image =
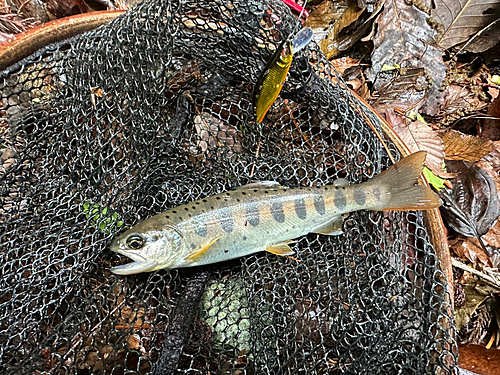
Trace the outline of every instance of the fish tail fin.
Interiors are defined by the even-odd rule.
[[[375,203],[374,207],[370,207],[370,209],[379,211],[386,210],[426,210],[439,207],[442,203],[438,195],[433,192],[428,186],[416,185],[421,174],[426,156],[426,151],[419,151],[404,158],[394,165],[372,179],[366,184],[379,186],[380,195],[379,204]]]

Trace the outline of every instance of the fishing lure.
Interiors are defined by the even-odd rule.
[[[254,106],[258,124],[262,122],[267,112],[277,98],[282,88],[288,74],[293,58],[293,54],[299,51],[309,44],[313,36],[313,32],[311,28],[307,27],[300,30],[295,37],[291,40],[290,36],[284,41],[274,53],[264,69],[257,83],[254,93]]]

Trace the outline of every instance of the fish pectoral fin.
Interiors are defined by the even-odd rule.
[[[274,244],[273,244],[267,247],[266,250],[267,251],[276,255],[283,256],[291,255],[295,253],[294,252],[290,247],[288,244],[293,243],[293,241],[284,241],[286,242],[282,242]]]
[[[315,228],[310,232],[326,235],[339,235],[343,233],[342,229],[343,221],[343,217],[341,216],[336,216],[331,220],[326,223],[321,225],[321,226]]]
[[[239,187],[237,190],[244,189],[275,189],[281,187],[281,186],[278,182],[274,181],[259,181],[251,183]]]
[[[215,243],[223,236],[218,237],[207,244],[203,245],[201,249],[193,253],[184,259],[185,261],[190,262],[194,262],[200,259],[214,243]]]

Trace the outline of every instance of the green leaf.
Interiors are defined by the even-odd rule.
[[[395,64],[392,66],[385,64],[384,64],[381,69],[381,71],[390,71],[400,69],[400,65],[399,64]]]
[[[428,125],[428,124],[421,114],[413,110],[411,110],[407,115],[407,116],[411,121],[415,121],[416,120],[426,125]]]
[[[445,187],[444,183],[446,179],[441,178],[434,174],[431,170],[426,167],[424,167],[423,174],[429,183],[431,185],[438,191],[444,188]]]
[[[102,215],[106,215],[108,210],[107,206],[106,208],[105,206],[104,209],[102,211]]]
[[[498,75],[493,75],[491,78],[492,82],[496,84],[496,85],[500,85],[500,76]]]

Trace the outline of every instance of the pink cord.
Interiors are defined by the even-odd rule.
[[[308,18],[309,14],[304,8],[292,0],[282,0],[286,5],[300,14],[302,12],[304,18]]]

